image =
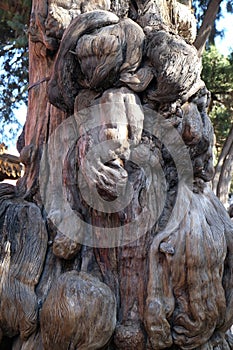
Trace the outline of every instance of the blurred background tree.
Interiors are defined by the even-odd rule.
[[[208,48],[212,45],[215,45],[215,40],[217,36],[224,37],[224,31],[217,30],[217,23],[223,15],[223,12],[233,13],[233,0],[193,0],[192,3],[195,12],[195,16],[197,20],[197,24],[198,36],[196,42],[196,46],[202,44],[201,40],[204,41],[204,45]],[[199,43],[200,40],[200,44]]]
[[[195,45],[203,55],[203,79],[206,83],[207,87],[212,92],[212,98],[209,111],[214,127],[216,138],[216,170],[213,182],[213,189],[220,199],[226,204],[232,176],[233,168],[233,130],[232,126],[233,114],[233,52],[228,58],[220,54],[215,46],[215,40],[218,35],[223,36],[224,32],[217,30],[216,22],[221,18],[223,10],[233,13],[233,0],[193,0],[193,6],[197,20],[198,34]],[[7,142],[14,138],[21,126],[15,116],[15,110],[22,104],[27,104],[28,70],[28,49],[27,30],[30,18],[31,0],[0,0],[0,74],[1,78],[0,91],[0,127],[1,133],[0,142]],[[9,134],[5,133],[8,128]]]
[[[197,20],[198,35],[194,45],[201,50],[203,59],[203,66],[202,77],[205,82],[207,87],[211,93],[211,102],[209,108],[209,114],[214,127],[215,137],[215,172],[212,184],[212,189],[227,208],[228,205],[228,197],[230,192],[233,192],[233,101],[233,47],[228,57],[224,57],[217,49],[215,45],[215,40],[217,36],[224,37],[224,32],[217,30],[216,22],[221,18],[223,10],[233,14],[233,0],[228,0],[224,1],[218,0],[194,0],[193,4],[195,11],[195,16]]]
[[[203,68],[202,75],[207,87],[211,92],[211,101],[209,109],[209,114],[211,118],[214,128],[216,140],[215,142],[216,156],[215,173],[213,181],[213,189],[222,202],[227,205],[228,199],[228,195],[231,190],[233,170],[233,54],[229,55],[229,57],[225,57],[219,53],[215,46],[211,46],[203,53]]]
[[[1,137],[0,142],[6,141],[15,137],[21,126],[15,116],[14,112],[21,104],[27,104],[28,65],[28,49],[27,28],[29,23],[31,3],[31,0],[22,0],[18,1],[1,1],[0,4],[0,76],[1,85],[0,83],[0,123]]]

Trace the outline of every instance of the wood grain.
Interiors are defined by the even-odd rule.
[[[8,200],[5,198],[1,200],[1,283],[0,287],[1,293],[0,316],[0,326],[4,335],[10,336],[14,336],[20,333],[21,339],[27,339],[31,333],[36,330],[38,318],[38,302],[34,287],[38,284],[43,267],[47,246],[47,233],[38,207],[34,204],[15,199]]]
[[[200,77],[202,68],[201,59],[193,44],[196,34],[196,25],[189,1],[142,0],[39,1],[33,0],[29,31],[30,47],[30,84],[27,122],[19,143],[25,174],[15,187],[7,184],[0,185],[0,267],[1,271],[0,292],[0,348],[6,346],[11,350],[95,350],[162,350],[231,350],[233,342],[230,328],[233,322],[233,224],[224,208],[211,191],[208,183],[213,175],[213,129],[207,113],[210,94]],[[74,225],[64,209],[64,202],[77,221]],[[122,192],[127,194],[125,201],[118,201]],[[120,208],[113,210],[115,202],[122,204]],[[120,235],[116,239],[115,228]]]
[[[84,272],[71,271],[61,275],[51,290],[41,312],[42,336],[44,349],[55,349],[60,350],[69,348],[82,350],[99,349],[103,347],[111,337],[115,327],[116,321],[116,315],[115,298],[109,287],[102,283],[96,278]]]

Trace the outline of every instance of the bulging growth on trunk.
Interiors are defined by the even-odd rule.
[[[233,225],[224,208],[209,188],[208,182],[213,178],[212,150],[213,142],[213,129],[207,113],[209,94],[201,77],[201,60],[193,44],[196,37],[196,24],[189,3],[163,0],[134,1],[120,0],[105,1],[43,0],[33,2],[29,32],[30,44],[30,80],[28,114],[24,132],[20,143],[21,161],[25,166],[25,174],[15,187],[5,184],[0,186],[0,266],[1,272],[0,295],[0,333],[2,345],[13,350],[92,350],[96,349],[121,350],[195,349],[200,350],[231,349],[233,341],[229,330],[233,322]]]

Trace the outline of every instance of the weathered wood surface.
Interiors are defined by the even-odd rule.
[[[77,349],[84,350],[101,348],[108,342],[116,326],[116,307],[115,298],[113,293],[108,286],[89,274],[82,272],[72,271],[61,275],[51,290],[41,310],[41,330],[44,349]]]
[[[207,186],[213,175],[212,155],[213,131],[207,112],[209,93],[200,78],[201,60],[192,44],[195,39],[195,21],[189,3],[159,0],[139,1],[118,0],[106,1],[50,1],[33,1],[30,30],[30,82],[28,115],[25,127],[25,133],[20,142],[21,160],[25,165],[25,174],[15,187],[3,184],[0,188],[0,257],[1,279],[0,326],[2,341],[0,346],[15,350],[94,349],[121,350],[194,349],[201,350],[232,349],[232,336],[229,331],[233,321],[233,224],[224,208]]]
[[[35,293],[35,288],[39,281],[42,272],[47,246],[47,232],[39,209],[35,204],[20,200],[14,197],[14,187],[6,184],[1,186],[1,283],[0,288],[1,292],[0,315],[0,326],[3,334],[11,337],[20,333],[20,338],[25,339],[36,330],[38,317],[38,299]]]

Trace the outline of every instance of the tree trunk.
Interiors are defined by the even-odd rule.
[[[216,166],[213,181],[212,180],[213,187],[212,187],[214,192],[225,206],[229,205],[228,204],[228,197],[229,195],[233,172],[233,126],[232,126],[229,133],[227,138],[224,144]]]
[[[188,349],[230,349],[230,336],[225,336],[233,321],[233,300],[232,291],[233,257],[232,224],[225,209],[207,186],[213,175],[212,155],[213,131],[206,111],[209,94],[200,78],[201,63],[193,43],[195,39],[195,20],[188,5],[161,0],[143,1],[45,1],[33,1],[29,32],[30,72],[28,112],[20,160],[25,164],[25,174],[15,187],[4,184],[0,188],[1,279],[0,326],[2,345],[14,350],[39,350],[98,349],[117,350]]]

